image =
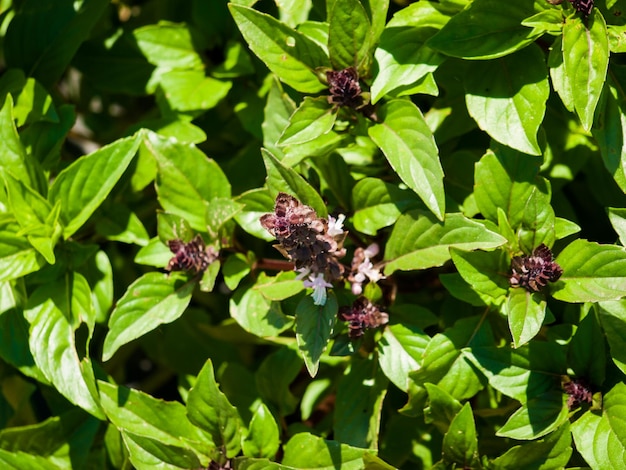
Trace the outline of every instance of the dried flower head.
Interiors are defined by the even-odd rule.
[[[592,404],[593,400],[593,396],[590,388],[590,384],[583,378],[566,378],[563,383],[563,388],[568,397],[567,405],[570,410],[574,409],[584,402]]]
[[[205,271],[208,266],[218,258],[218,254],[213,246],[206,247],[204,241],[200,235],[196,235],[190,242],[186,243],[179,239],[168,240],[168,246],[174,255],[168,263],[165,269],[168,271],[187,271],[195,274]]]
[[[589,16],[594,6],[594,0],[568,0],[572,4],[576,11],[582,14],[585,18]]]
[[[540,244],[533,252],[531,256],[517,256],[512,259],[511,265],[512,273],[510,279],[510,283],[512,287],[523,287],[532,292],[538,292],[550,282],[554,282],[558,280],[562,274],[562,269],[558,264],[554,262],[551,250],[544,244]]]
[[[360,107],[364,104],[364,100],[361,94],[362,91],[358,79],[357,71],[352,67],[339,71],[328,71],[326,74],[329,86],[330,95],[328,99],[330,103],[339,106],[347,106],[356,109]]]
[[[380,310],[377,306],[373,304],[365,297],[360,297],[355,300],[351,306],[340,307],[338,315],[341,320],[348,322],[349,332],[349,336],[354,339],[363,335],[366,329],[376,328],[388,323],[388,314]]]

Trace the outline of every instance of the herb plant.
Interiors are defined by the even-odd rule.
[[[189,0],[1,0],[0,147],[0,466],[19,469],[387,469],[454,468],[491,469],[626,468],[626,93],[626,0],[421,0],[411,3],[399,0]]]

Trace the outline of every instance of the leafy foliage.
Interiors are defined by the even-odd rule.
[[[6,0],[1,3],[0,160],[0,463],[9,469],[376,469],[455,468],[494,469],[623,468],[626,460],[626,384],[626,68],[620,53],[626,52],[626,1],[466,0],[263,0],[201,1]]]

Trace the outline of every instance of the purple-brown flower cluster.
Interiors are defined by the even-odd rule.
[[[351,306],[340,307],[338,315],[341,320],[348,322],[349,332],[349,337],[355,339],[363,335],[366,329],[376,328],[388,323],[388,314],[382,311],[368,299],[364,297],[360,297],[355,300]]]
[[[569,0],[577,11],[577,12],[581,13],[584,17],[588,17],[591,13],[594,6],[594,0]]]
[[[174,255],[170,260],[165,269],[168,271],[186,271],[195,274],[205,271],[208,266],[218,258],[218,253],[213,246],[206,247],[204,241],[200,235],[196,235],[190,242],[186,243],[179,239],[169,240],[168,246]]]
[[[328,97],[329,103],[338,106],[346,106],[355,109],[359,108],[364,104],[364,100],[361,94],[362,92],[358,79],[357,71],[352,67],[339,71],[328,71],[326,74],[329,86],[330,96]]]
[[[592,405],[593,397],[589,384],[585,379],[579,378],[574,378],[568,380],[563,383],[563,388],[568,397],[567,405],[570,410],[574,409],[584,402]]]
[[[531,292],[538,292],[550,282],[554,282],[558,280],[562,274],[562,269],[558,264],[554,262],[551,250],[544,244],[540,244],[533,252],[531,256],[517,256],[512,259],[511,265],[512,273],[510,279],[511,286],[516,287],[523,287]]]
[[[317,305],[324,305],[326,298],[326,288],[331,286],[330,282],[342,278],[344,271],[344,266],[337,260],[345,255],[346,250],[342,246],[347,234],[342,228],[343,215],[336,218],[331,217],[327,219],[319,218],[314,210],[286,193],[279,193],[276,200],[274,213],[262,216],[260,220],[262,226],[277,239],[278,243],[275,247],[287,258],[293,261],[301,279],[308,278],[305,282],[305,286],[314,288],[313,296]]]

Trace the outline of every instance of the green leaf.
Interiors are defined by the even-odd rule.
[[[597,142],[606,168],[622,190],[626,192],[626,164],[623,157],[626,151],[626,117],[626,94],[621,85],[626,77],[626,67],[612,64],[609,69],[606,82],[597,107],[592,133]]]
[[[170,68],[188,69],[195,68],[199,69],[203,68],[203,63],[200,56],[194,47],[194,38],[190,27],[184,24],[176,24],[168,22],[161,22],[158,24],[152,24],[135,29],[133,33],[137,45],[148,61],[154,65]]]
[[[381,339],[377,342],[378,358],[380,366],[385,375],[401,390],[407,391],[409,386],[409,373],[419,369],[423,354],[429,342],[429,337],[420,329],[411,325],[395,324],[386,328]]]
[[[302,360],[294,348],[286,347],[282,347],[277,350],[267,355],[256,372],[256,385],[264,402],[276,408],[281,416],[286,416],[291,414],[295,411],[300,399],[293,395],[290,385],[296,378],[302,369]]]
[[[581,315],[585,315],[579,323],[569,345],[568,355],[569,365],[573,371],[575,377],[584,377],[593,384],[602,385],[605,379],[606,363],[606,357],[605,338],[598,317],[593,309],[585,308],[589,305],[586,305],[581,307]],[[607,332],[607,338],[611,344],[610,336],[614,333]]]
[[[201,464],[196,454],[190,449],[174,445],[164,443],[150,437],[134,434],[123,430],[121,433],[125,446],[128,450],[130,461],[137,470],[148,470],[156,468],[162,469],[173,470],[193,468],[198,468]]]
[[[514,347],[517,348],[526,343],[536,336],[539,332],[544,321],[546,308],[546,302],[539,293],[532,293],[523,288],[512,288],[504,306],[508,319],[509,326],[513,340]]]
[[[455,248],[450,248],[451,257],[459,273],[467,283],[471,285],[473,290],[491,298],[496,305],[500,303],[503,297],[507,294],[509,286],[509,280],[502,274],[508,271],[509,266],[505,261],[504,253],[500,250],[489,252],[477,251],[471,252],[461,251]]]
[[[613,228],[617,232],[621,245],[626,247],[626,209],[620,208],[608,208],[608,213],[609,219]]]
[[[336,404],[334,416],[334,438],[341,442],[356,447],[377,449],[380,429],[383,401],[386,395],[388,382],[374,359],[367,360],[356,360],[352,362],[350,368],[344,375],[337,387]]]
[[[304,296],[296,308],[296,337],[300,351],[302,355],[309,374],[313,377],[317,374],[320,359],[329,341],[337,317],[338,307],[337,300],[331,291],[324,305],[315,305],[312,296]]]
[[[108,239],[141,246],[147,245],[150,239],[149,235],[139,217],[129,209],[126,205],[118,203],[113,204],[105,203],[96,222],[96,232]]]
[[[563,276],[552,286],[551,291],[554,298],[568,302],[592,302],[612,300],[618,300],[626,295],[626,249],[613,245],[604,245],[580,239],[574,241],[561,252],[555,261],[563,268]]]
[[[61,203],[61,219],[64,225],[63,236],[68,238],[76,232],[89,218],[107,197],[134,157],[139,147],[140,139],[142,134],[137,134],[131,137],[121,139],[103,147],[91,154],[81,157],[66,168],[55,178],[47,198],[53,204]]]
[[[326,97],[311,98],[306,96],[301,104],[290,117],[288,126],[284,130],[278,141],[278,145],[283,146],[306,143],[315,139],[321,135],[326,134],[331,131],[335,122],[337,115],[335,111],[330,105]]]
[[[626,459],[626,428],[623,411],[626,404],[626,385],[618,382],[603,398],[603,408],[601,416],[589,410],[571,425],[572,433],[577,450],[581,453],[587,463],[593,468],[619,468]]]
[[[614,363],[622,372],[626,374],[626,300],[617,301],[599,302],[596,307],[598,312],[598,316],[610,348],[611,358]]]
[[[248,434],[242,442],[242,448],[244,455],[249,457],[270,458],[274,457],[279,447],[279,428],[270,411],[265,404],[261,403],[256,410],[250,423]]]
[[[183,144],[171,139],[166,139],[150,132],[143,141],[158,163],[157,185],[156,185],[159,201],[165,210],[185,218],[196,231],[206,231],[206,204],[214,198],[218,197],[229,198],[231,194],[230,184],[218,164],[205,156],[202,152],[193,145]]]
[[[43,3],[36,0],[28,0],[20,5],[8,26],[5,39],[5,59],[9,68],[14,67],[23,69],[27,75],[35,78],[47,87],[53,85],[66,70],[72,58],[82,43],[87,39],[96,23],[109,5],[108,0],[95,0],[74,2],[66,0],[53,0]]]
[[[247,7],[230,3],[229,8],[233,17],[250,48],[279,79],[301,93],[318,93],[327,87],[319,81],[316,69],[320,67],[328,67],[330,63],[323,49],[308,37],[292,29],[270,16]]]
[[[302,280],[296,280],[296,273],[293,271],[283,271],[274,277],[268,277],[264,272],[259,273],[259,277],[253,288],[258,291],[267,299],[273,301],[278,301],[286,299],[295,295],[305,289]]]
[[[537,139],[537,133],[543,120],[550,89],[544,55],[538,46],[531,46],[499,59],[469,63],[464,82],[466,93],[466,102],[469,113],[477,122],[479,127],[500,143],[525,153],[539,156],[542,152]]]
[[[515,349],[488,347],[474,348],[468,357],[487,377],[491,386],[502,393],[521,402],[522,404],[533,398],[554,390],[560,387],[559,376],[565,373],[566,362],[563,350],[559,345],[553,343],[534,341]]]
[[[47,121],[55,123],[59,123],[59,117],[55,109],[52,98],[47,92],[45,88],[33,78],[29,78],[25,82],[16,100],[14,110],[14,114],[17,120],[17,126],[21,127],[26,124],[31,124],[40,121]]]
[[[359,76],[368,76],[372,59],[370,52],[371,47],[370,36],[371,25],[370,20],[365,9],[359,0],[334,0],[328,15],[329,29],[328,46],[331,64],[335,70],[341,70],[353,66],[357,71]]]
[[[234,293],[230,300],[230,314],[243,329],[254,335],[261,337],[275,337],[290,327],[292,323],[290,319],[284,314],[280,303],[270,301],[257,290],[248,288],[249,286],[243,285]]]
[[[192,423],[204,430],[210,435],[214,443],[218,448],[222,448],[227,458],[233,457],[239,453],[243,424],[237,410],[219,389],[215,380],[213,366],[210,358],[201,370],[193,387],[189,392],[187,403],[187,415]]]
[[[283,88],[280,82],[275,77],[272,81],[267,97],[267,101],[264,110],[264,119],[262,124],[263,136],[263,147],[267,149],[279,158],[283,159],[283,151],[276,145],[279,139],[286,128],[289,124],[289,120],[296,109],[296,105]]]
[[[362,178],[352,189],[352,198],[355,212],[353,218],[353,223],[356,230],[369,235],[375,235],[378,230],[391,225],[396,222],[402,213],[412,208],[423,207],[420,201],[411,190],[401,190],[398,186],[376,178]]]
[[[41,255],[24,236],[16,235],[20,232],[19,227],[14,224],[0,224],[0,281],[4,281],[18,278],[35,271],[46,265],[46,262]]]
[[[609,59],[609,49],[607,29],[604,18],[597,9],[593,9],[591,15],[584,21],[579,17],[568,18],[563,29],[563,64],[573,90],[573,104],[585,130],[589,131],[592,126],[594,115],[606,77]]]
[[[285,192],[291,194],[295,197],[302,203],[308,205],[314,209],[319,217],[327,217],[327,208],[325,203],[315,189],[301,176],[294,170],[285,166],[272,155],[269,151],[262,149],[262,153],[267,172],[267,185],[274,196],[281,192]]]
[[[260,188],[248,191],[238,196],[234,200],[239,203],[244,204],[242,211],[237,213],[234,217],[238,224],[248,233],[259,238],[268,241],[276,240],[266,229],[261,226],[260,221],[261,216],[267,213],[274,211],[275,197],[273,197],[269,190],[265,188]]]
[[[219,198],[214,198],[207,204],[206,219],[206,229],[212,239],[217,240],[219,237],[219,232],[221,228],[239,212],[243,209],[244,205],[234,201],[228,197],[221,197]]]
[[[410,5],[397,12],[385,28],[381,36],[379,45],[375,52],[375,58],[378,65],[378,72],[371,86],[372,102],[375,103],[385,95],[401,88],[415,84],[430,72],[434,72],[446,57],[428,47],[423,43],[445,25],[449,17],[429,2],[418,2]]]
[[[0,171],[3,173],[7,172],[11,174],[25,185],[36,190],[40,190],[44,187],[43,176],[37,162],[28,155],[21,141],[14,121],[13,106],[13,100],[11,95],[7,95],[3,105],[0,111],[0,138],[2,142],[0,149]]]
[[[567,395],[560,390],[554,390],[534,397],[525,403],[511,415],[505,424],[497,431],[496,435],[500,437],[506,437],[519,440],[533,440],[544,436],[552,432],[565,423],[568,419]]]
[[[387,244],[385,254],[386,265],[385,272],[388,276],[396,270],[413,270],[424,269],[441,265],[451,258],[449,248],[453,247],[465,250],[484,249],[492,249],[506,243],[506,239],[496,233],[489,230],[483,225],[459,214],[446,214],[445,222],[438,222],[432,215],[417,211],[411,211],[401,216],[395,225]]]
[[[443,171],[439,160],[438,151],[432,134],[419,109],[410,101],[398,99],[387,102],[376,112],[382,122],[369,128],[368,132],[373,141],[380,147],[392,167],[405,184],[419,195],[429,209],[442,221],[445,210],[445,205],[443,183]]]
[[[251,262],[243,253],[235,253],[227,258],[225,262],[222,270],[224,278],[224,281],[230,290],[235,290],[239,284],[239,282],[251,271]],[[259,273],[263,275],[265,273]]]
[[[454,418],[447,433],[444,435],[442,452],[444,461],[448,463],[453,463],[472,467],[479,462],[477,434],[472,409],[470,403],[465,403],[462,409]]]
[[[558,429],[544,438],[539,440],[512,447],[505,453],[499,457],[493,460],[494,468],[498,470],[534,470],[543,466],[546,468],[562,468],[566,466],[572,453],[571,436],[569,423],[566,422]]]
[[[444,27],[425,44],[430,47],[447,55],[467,59],[490,59],[504,56],[525,47],[541,35],[541,32],[536,32],[522,25],[521,21],[534,14],[533,0],[520,0],[513,3],[503,3],[498,0],[474,0],[470,6],[452,17]]]
[[[119,348],[153,330],[162,324],[172,322],[179,318],[184,312],[191,299],[191,294],[197,283],[196,279],[186,280],[182,276],[152,272],[142,276],[129,286],[126,292],[118,302],[109,320],[109,329],[103,345],[103,360],[108,361]]]
[[[149,439],[162,445],[179,448],[187,453],[189,449],[201,449],[195,452],[198,456],[207,455],[211,452],[214,445],[209,436],[193,425],[188,419],[184,405],[178,402],[170,402],[157,399],[148,394],[121,386],[113,385],[102,381],[98,381],[101,403],[109,420],[121,431]],[[208,460],[205,456],[202,460]]]
[[[185,112],[207,110],[216,107],[221,100],[226,97],[232,86],[232,82],[226,82],[205,76],[205,71],[201,69],[199,70],[175,70],[165,73],[160,76],[160,85],[171,110]]]
[[[429,424],[432,423],[444,434],[448,432],[451,424],[457,414],[461,411],[462,407],[461,403],[444,390],[435,384],[425,383],[425,387],[428,393],[428,407],[424,409],[424,421]]]
[[[343,444],[336,441],[325,440],[321,437],[315,436],[306,432],[302,432],[293,436],[284,446],[284,457],[282,463],[285,466],[297,469],[318,470],[328,470],[338,468],[345,470],[363,470],[363,456],[366,452],[365,449],[360,449]]]
[[[84,277],[77,273],[68,273],[65,277],[51,283],[45,284],[35,290],[29,298],[24,315],[30,324],[29,346],[38,367],[59,392],[71,402],[98,418],[103,420],[104,416],[99,403],[92,366],[88,357],[83,358],[79,357],[78,349],[84,351],[88,346],[95,323],[95,312],[92,305],[90,288]],[[77,345],[76,331],[83,323],[87,325],[88,335],[86,343]]]

